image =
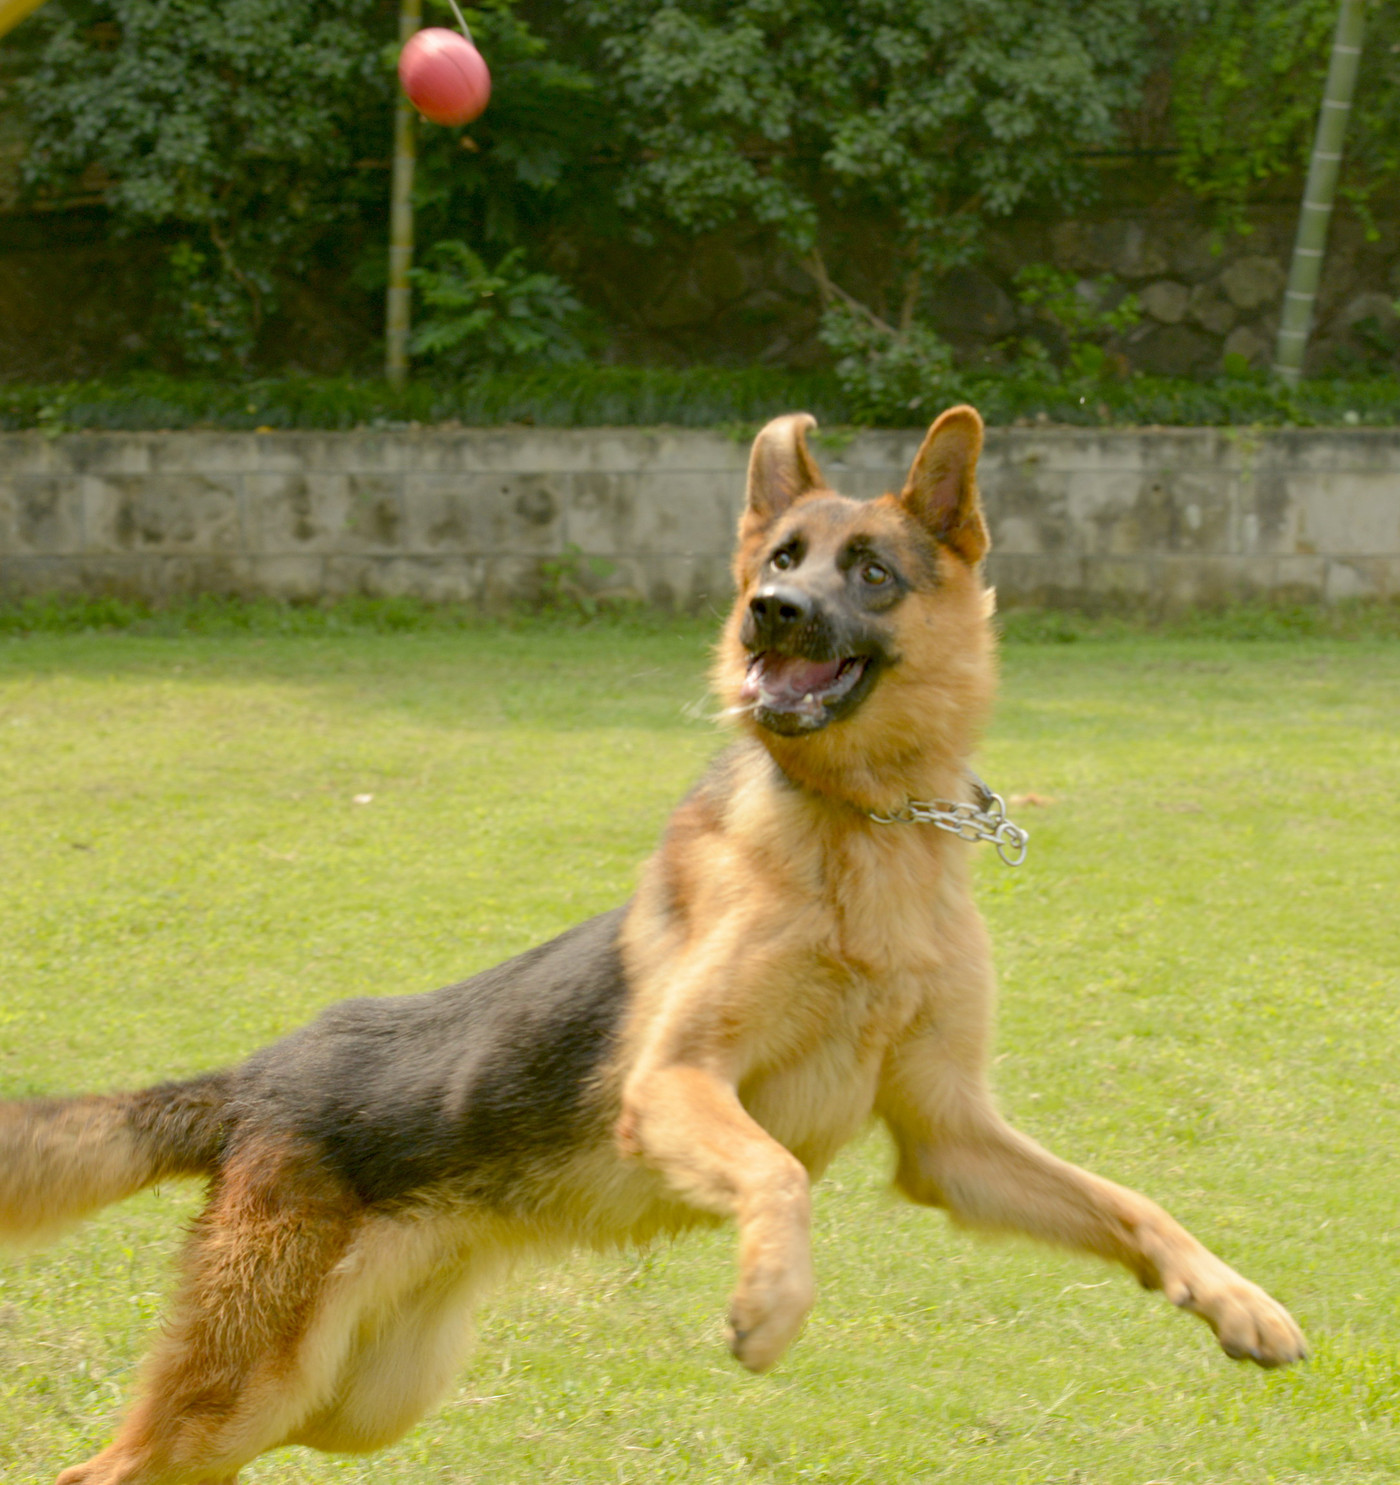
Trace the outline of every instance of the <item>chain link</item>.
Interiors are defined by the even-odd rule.
[[[1007,866],[1016,867],[1023,863],[1028,852],[1029,832],[1008,819],[1004,800],[975,775],[968,774],[979,798],[976,803],[941,800],[911,801],[888,813],[869,811],[869,818],[880,824],[909,823],[928,823],[970,842],[988,841],[995,845],[998,856]]]

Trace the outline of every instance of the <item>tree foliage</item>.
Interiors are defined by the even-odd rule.
[[[610,211],[610,188],[598,192],[591,159],[602,147],[610,129],[608,108],[595,75],[575,62],[564,59],[508,0],[486,0],[475,8],[464,8],[474,39],[489,62],[493,81],[490,106],[478,120],[463,128],[421,127],[415,194],[418,239],[423,242],[465,237],[477,248],[507,249],[521,247],[538,252],[562,218],[581,217],[592,231],[603,227]],[[424,23],[455,26],[445,0],[430,0]]]
[[[368,114],[384,114],[389,86],[379,56],[383,28],[375,26],[377,0],[203,0],[57,0],[34,18],[41,42],[31,65],[15,82],[30,134],[24,173],[31,187],[59,195],[83,180],[99,182],[118,222],[128,228],[169,227],[169,329],[190,361],[206,364],[246,360],[276,292],[275,269],[298,269],[310,242],[353,208],[356,159],[371,145],[363,125]]]
[[[1168,91],[1182,179],[1238,226],[1252,191],[1301,169],[1312,134],[1336,3],[1332,0],[922,0],[485,0],[467,14],[494,76],[491,108],[466,129],[422,128],[416,195],[419,244],[460,241],[498,266],[510,253],[523,275],[561,266],[551,249],[565,237],[577,254],[601,236],[756,224],[771,231],[812,277],[826,304],[825,338],[838,360],[901,393],[916,364],[937,370],[947,354],[922,320],[944,272],[982,256],[991,226],[1031,207],[1072,208],[1094,189],[1094,155],[1124,144],[1149,92]],[[376,305],[383,286],[397,22],[394,0],[49,0],[0,55],[26,119],[28,190],[51,199],[102,193],[117,231],[156,233],[165,254],[154,306],[162,332],[185,365],[230,369],[257,365],[257,346],[288,282],[318,265]],[[1400,8],[1374,5],[1342,188],[1361,208],[1400,174]],[[427,20],[451,24],[445,0],[430,0]]]
[[[60,197],[100,187],[119,231],[158,229],[167,240],[162,329],[187,365],[246,366],[284,281],[305,271],[312,254],[329,243],[345,275],[376,292],[382,287],[397,28],[394,0],[86,0],[52,0],[35,18],[13,81],[29,134],[24,176],[32,193]],[[548,215],[539,202],[557,193],[583,141],[589,78],[555,61],[505,0],[492,0],[470,14],[474,32],[491,58],[495,87],[489,119],[471,132],[424,127],[419,192],[423,232],[430,238],[468,226],[477,239],[508,246]],[[362,259],[345,262],[344,246],[365,243]]]
[[[1190,9],[1179,27],[1173,79],[1173,122],[1181,151],[1179,169],[1182,180],[1199,196],[1217,205],[1223,226],[1247,230],[1246,206],[1251,194],[1272,180],[1303,172],[1315,130],[1338,12],[1337,0],[1214,0]],[[1392,189],[1400,170],[1400,12],[1392,5],[1372,3],[1344,156],[1341,194],[1364,212],[1377,193]]]
[[[654,209],[687,229],[708,229],[744,217],[770,225],[817,273],[875,244],[900,271],[875,287],[875,310],[889,322],[933,275],[977,256],[988,223],[1034,201],[1074,199],[1088,185],[1084,153],[1113,143],[1119,114],[1132,104],[1153,55],[1147,0],[1087,0],[1073,8],[1047,0],[568,0],[570,12],[594,31],[633,147],[622,196],[628,207]]]

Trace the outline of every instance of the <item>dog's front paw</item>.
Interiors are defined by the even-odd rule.
[[[754,1372],[764,1372],[778,1361],[801,1329],[814,1302],[815,1288],[809,1265],[802,1264],[773,1273],[746,1274],[732,1297],[726,1336],[730,1352],[742,1365]]]
[[[1212,1327],[1224,1352],[1234,1360],[1249,1359],[1266,1368],[1284,1366],[1305,1358],[1308,1353],[1303,1333],[1288,1311],[1262,1288],[1248,1280],[1207,1251],[1194,1262],[1165,1277],[1162,1289],[1173,1303],[1201,1317]]]

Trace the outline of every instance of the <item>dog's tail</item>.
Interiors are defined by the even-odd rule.
[[[100,1208],[131,1195],[165,1178],[211,1174],[219,1167],[233,1120],[230,1108],[231,1076],[216,1072],[187,1082],[166,1084],[134,1093],[0,1103],[0,1241],[26,1243],[45,1240]]]

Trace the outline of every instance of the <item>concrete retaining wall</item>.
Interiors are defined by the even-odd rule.
[[[719,434],[671,430],[525,430],[411,429],[321,433],[0,434],[0,597],[56,592],[162,597],[204,591],[266,594],[295,600],[367,592],[496,605],[537,594],[542,581],[573,581],[685,610],[725,601],[729,550],[742,496],[747,446]],[[981,478],[995,548],[988,566],[1003,603],[1098,604],[1127,601],[1167,607],[1259,596],[1329,601],[1356,596],[1400,597],[1400,431],[1011,430],[990,433]],[[832,485],[859,497],[899,488],[920,436],[883,431],[815,445]]]

